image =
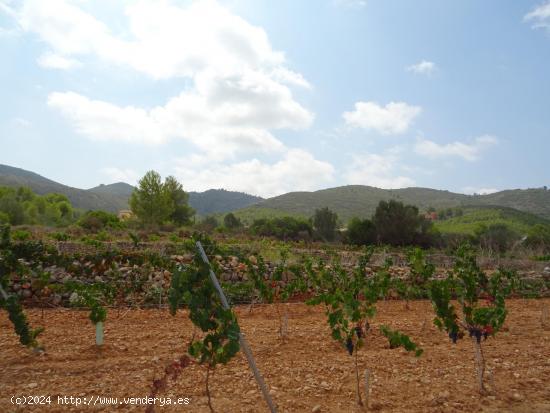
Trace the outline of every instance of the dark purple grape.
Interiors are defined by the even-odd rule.
[[[355,332],[356,332],[358,338],[362,338],[363,334],[363,332],[360,326],[356,326],[355,328]]]
[[[348,338],[346,342],[346,348],[348,351],[351,356],[353,354],[354,346],[351,338]]]
[[[453,344],[457,344],[456,343],[458,339],[458,332],[454,331],[452,331],[448,334],[450,339],[452,340]]]

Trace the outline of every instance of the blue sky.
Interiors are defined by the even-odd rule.
[[[65,184],[82,188],[124,180],[133,184],[149,169],[176,176],[187,190],[225,188],[265,196],[351,184],[361,184],[387,188],[419,186],[469,193],[550,185],[550,1],[350,0],[289,1],[234,0],[230,1],[170,1],[0,0],[0,88],[2,95],[0,102],[0,163],[28,169]]]

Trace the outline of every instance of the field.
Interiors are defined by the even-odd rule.
[[[495,338],[489,338],[483,346],[489,372],[489,395],[480,398],[476,389],[472,344],[468,338],[452,345],[444,332],[439,332],[431,323],[433,312],[428,301],[413,301],[408,311],[403,301],[386,301],[378,303],[378,314],[365,347],[358,352],[361,371],[368,367],[372,374],[369,411],[392,412],[550,412],[550,329],[541,329],[541,307],[550,305],[550,299],[531,300],[516,299],[508,301],[509,314],[503,331]],[[93,397],[143,397],[149,394],[152,380],[161,375],[166,365],[184,353],[194,330],[185,311],[172,317],[167,310],[110,310],[106,325],[106,343],[101,353],[93,346],[94,330],[87,317],[89,312],[59,308],[48,310],[30,309],[26,311],[32,325],[46,327],[41,339],[47,346],[45,354],[36,355],[20,345],[5,312],[0,312],[0,412],[26,412],[145,411],[145,407],[133,405],[107,406],[62,406],[57,404],[57,396]],[[238,307],[236,311],[241,328],[249,341],[259,367],[281,412],[360,412],[356,405],[352,358],[331,339],[322,307],[309,307],[299,304],[286,304],[289,316],[288,337],[285,344],[278,337],[278,321],[274,306]],[[241,352],[226,366],[219,366],[210,378],[213,407],[219,412],[259,412],[268,411],[243,356]],[[207,412],[205,392],[205,369],[192,363],[161,397],[189,397],[191,402],[186,406],[156,408],[161,412]],[[424,354],[417,358],[401,349],[390,350],[385,339],[378,333],[378,325],[383,323],[402,330],[424,347]],[[14,406],[9,402],[12,395],[52,395],[51,406]]]

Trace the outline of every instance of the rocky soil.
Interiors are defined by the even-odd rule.
[[[487,361],[489,394],[480,398],[476,390],[472,344],[467,338],[454,345],[430,324],[432,314],[430,304],[424,301],[413,302],[409,311],[401,301],[382,302],[366,347],[358,353],[361,372],[368,368],[371,373],[369,411],[422,413],[427,412],[550,412],[550,321],[548,317],[550,299],[538,300],[509,300],[509,315],[504,332],[482,344]],[[63,309],[27,310],[32,325],[47,328],[40,339],[47,348],[43,355],[34,354],[20,345],[5,312],[0,312],[0,412],[28,412],[145,411],[144,406],[127,405],[111,406],[62,406],[57,404],[57,396],[143,397],[149,394],[152,380],[161,376],[166,365],[185,352],[185,345],[192,337],[194,330],[184,311],[172,318],[166,310],[111,310],[108,315],[104,350],[98,351],[94,345],[94,329],[85,311]],[[301,304],[280,305],[279,312],[287,311],[289,316],[287,341],[283,343],[278,336],[279,321],[274,306],[241,307],[237,309],[239,321],[280,412],[361,412],[355,403],[353,359],[331,339],[322,308],[311,308]],[[213,405],[217,412],[268,412],[243,355],[239,355],[226,366],[219,366],[210,378]],[[163,396],[190,398],[190,404],[186,406],[156,408],[158,412],[208,412],[205,394],[205,369],[191,364],[176,383],[171,384]],[[401,349],[390,350],[378,331],[378,325],[383,323],[401,329],[422,345],[425,353],[418,359]],[[12,395],[51,395],[51,406],[16,406],[9,403]],[[547,320],[541,320],[545,306]]]

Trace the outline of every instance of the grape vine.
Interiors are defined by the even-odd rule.
[[[188,349],[189,354],[200,364],[206,366],[206,391],[210,410],[214,411],[211,400],[208,382],[211,371],[219,364],[226,364],[236,355],[240,348],[239,341],[240,329],[234,311],[223,307],[220,298],[209,277],[209,267],[202,259],[199,253],[195,252],[192,264],[178,266],[173,273],[169,296],[170,310],[172,315],[176,314],[179,307],[186,306],[189,310],[189,316],[194,325],[198,327],[206,335],[201,339],[192,339]],[[200,240],[206,250],[212,253],[222,253],[208,237],[195,235],[194,240]]]
[[[457,250],[454,268],[444,279],[432,281],[430,288],[430,296],[436,315],[434,323],[439,329],[447,332],[450,339],[454,343],[463,338],[466,333],[471,337],[474,347],[479,392],[483,393],[487,390],[484,382],[485,362],[482,349],[482,340],[495,335],[501,328],[506,318],[507,312],[505,304],[505,300],[514,289],[517,283],[517,276],[515,272],[501,269],[489,277],[477,264],[475,252],[471,246],[463,245]],[[453,297],[457,298],[461,313],[460,317],[455,305],[450,302]]]

